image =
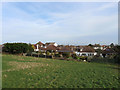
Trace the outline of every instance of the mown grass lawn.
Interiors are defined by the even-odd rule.
[[[120,70],[118,66],[116,65],[105,64],[93,63],[84,62],[70,61],[59,60],[51,59],[40,58],[32,57],[28,57],[12,55],[2,55],[2,84],[3,88],[114,88],[118,88],[120,83],[120,78],[118,74],[119,74]]]

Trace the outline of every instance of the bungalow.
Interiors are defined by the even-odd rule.
[[[78,47],[76,52],[75,53],[79,56],[92,56],[97,55],[97,54],[93,48],[89,46],[82,46]]]
[[[100,45],[98,44],[94,44],[96,45],[93,45],[93,47],[95,50],[98,49],[102,50],[104,48]]]
[[[56,52],[58,52],[62,53],[65,52],[73,53],[73,51],[68,47],[64,47],[66,46],[62,47]]]
[[[112,48],[106,48],[106,49],[102,51],[102,57],[107,57],[116,53],[115,52]]]
[[[50,43],[45,43],[45,46],[52,45],[56,46],[57,48],[58,44],[54,42],[48,42]]]
[[[43,43],[39,41],[37,44],[41,47],[44,47],[46,45],[44,44]]]
[[[34,51],[46,51],[44,52],[49,51],[53,51],[51,52],[56,51],[58,50],[57,45],[57,44],[53,42],[49,43],[47,43],[43,44],[43,43],[39,41],[38,43],[33,46],[35,47]]]
[[[39,51],[40,49],[44,49],[44,45],[45,46],[42,42],[39,41],[38,43],[33,46],[35,47],[34,51]]]
[[[53,45],[48,45],[46,49],[46,51],[55,52],[58,50],[58,47],[57,47]]]
[[[76,50],[76,46],[70,45],[69,45],[64,46],[68,48],[72,51],[75,51]]]

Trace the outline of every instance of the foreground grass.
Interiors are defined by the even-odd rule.
[[[2,55],[2,77],[3,75],[2,80],[3,88],[114,88],[118,88],[120,83],[120,81],[119,83],[120,77],[118,76],[119,72],[119,69],[117,65],[104,64],[92,63],[84,62],[68,61],[51,59],[39,58],[31,57],[27,57],[12,55]]]

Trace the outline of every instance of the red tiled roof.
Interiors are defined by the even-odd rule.
[[[60,52],[73,52],[72,49],[71,51],[69,47],[62,47],[62,48],[57,51]]]
[[[46,49],[47,50],[54,50],[55,51],[59,49],[55,46],[53,45],[52,45],[48,45]]]
[[[88,46],[82,46],[77,49],[80,49],[80,52],[95,52],[95,51],[92,47]]]
[[[43,47],[39,47],[40,50],[45,50],[47,49]]]
[[[104,54],[115,53],[115,51],[113,50],[114,49],[108,48],[103,51],[101,52]]]
[[[45,45],[43,43],[39,41],[37,44],[40,45]]]

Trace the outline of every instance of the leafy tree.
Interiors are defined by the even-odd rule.
[[[35,47],[32,43],[32,48],[35,49]]]
[[[92,46],[94,45],[90,44],[87,46],[94,47]]]
[[[110,44],[111,48],[114,48],[114,44],[112,43]]]
[[[31,44],[29,44],[28,47],[28,52],[33,52],[34,50]]]
[[[102,52],[102,50],[101,49],[98,49],[94,51],[97,52],[97,56],[99,57]]]
[[[29,45],[25,43],[6,43],[5,45],[4,43],[3,52],[11,53],[9,54],[15,54],[26,53],[31,51],[31,53],[33,49],[32,48],[30,44]]]
[[[116,46],[114,46],[114,50],[116,53],[115,57],[113,58],[117,61],[115,62],[120,64],[120,46],[118,45]]]

